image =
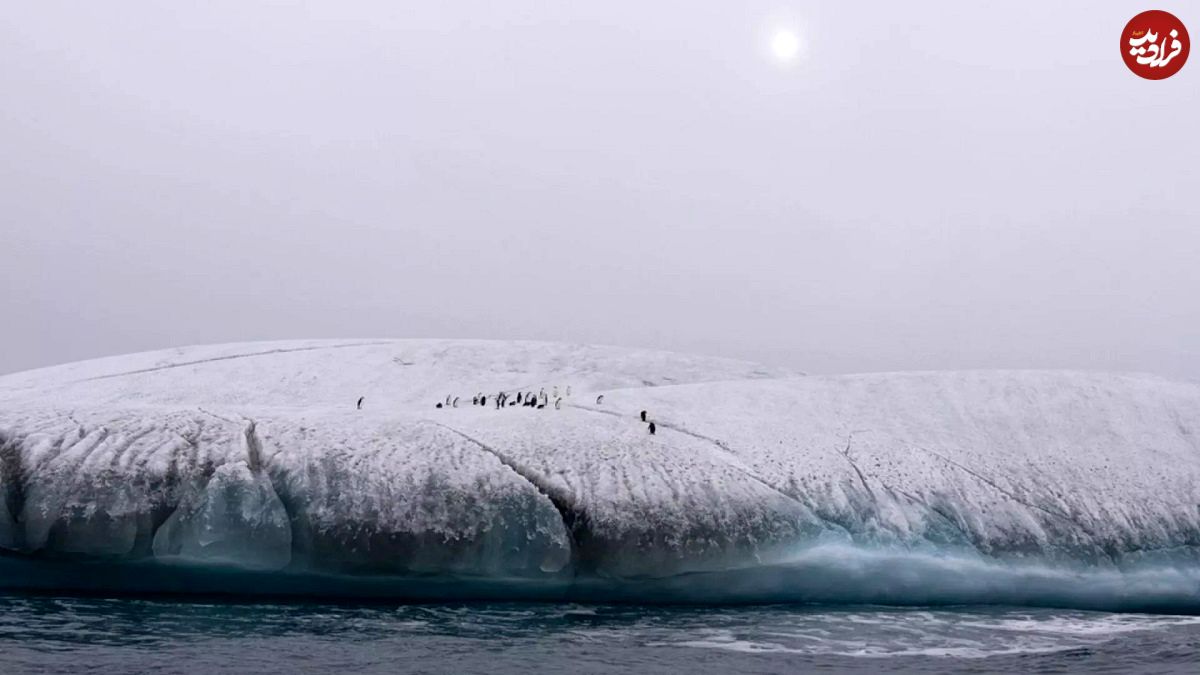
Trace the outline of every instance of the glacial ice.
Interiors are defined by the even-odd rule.
[[[613,348],[528,342],[367,340],[266,343],[197,347],[94,360],[0,377],[0,586],[95,584],[149,590],[231,590],[362,594],[752,600],[999,601],[1126,607],[1144,601],[1200,612],[1200,386],[1148,376],[1038,371],[907,373],[814,377],[732,360]],[[471,406],[476,392],[556,390],[563,399],[561,410]],[[643,408],[658,425],[652,437],[637,417]],[[458,407],[434,408],[448,396],[461,398]],[[78,565],[100,571],[79,582]]]

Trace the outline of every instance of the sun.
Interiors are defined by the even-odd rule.
[[[782,63],[789,63],[795,60],[799,54],[801,45],[799,38],[795,32],[790,29],[776,29],[770,41],[771,50],[776,60]]]

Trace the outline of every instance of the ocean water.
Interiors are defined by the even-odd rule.
[[[0,596],[0,674],[35,673],[487,673],[491,675],[542,673],[734,673],[859,672],[882,673],[1034,673],[1039,672],[1200,673],[1200,617],[991,607],[918,608],[785,606],[681,607],[618,605],[502,604],[363,605],[359,604],[240,603],[8,594]]]

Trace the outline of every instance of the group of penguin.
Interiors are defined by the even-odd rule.
[[[536,396],[533,392],[517,392],[514,396],[510,396],[508,392],[500,392],[492,398],[496,409],[507,407],[519,406],[540,409],[546,408],[551,397],[542,388]],[[437,402],[434,408],[458,407],[459,397],[446,396],[445,402]],[[489,396],[481,392],[472,397],[472,405],[484,407],[488,405]],[[656,426],[654,422],[647,419],[647,411],[643,410],[639,412],[641,421],[648,424],[648,430],[651,435],[656,435]],[[563,398],[559,396],[558,388],[554,387],[552,394],[554,398],[554,409],[560,409]],[[359,397],[356,406],[360,411],[365,397]],[[600,394],[595,402],[598,406],[603,403],[604,395]],[[568,397],[571,393],[571,389],[569,385],[564,392]]]
[[[648,430],[651,435],[656,435],[656,424],[652,421],[648,421]],[[642,422],[647,422],[647,411],[643,409],[640,413],[640,418]],[[597,397],[596,402],[597,406],[603,404],[604,395],[602,394]]]
[[[545,409],[549,404],[552,397],[554,400],[553,407],[560,410],[563,398],[559,393],[558,387],[554,387],[550,395],[543,389],[536,394],[531,391],[527,392],[517,392],[515,396],[503,391],[493,396],[489,396],[481,392],[472,397],[472,405],[484,407],[488,405],[489,399],[494,402],[495,409],[516,406],[529,407],[537,409]],[[458,407],[460,398],[447,395],[445,401],[436,403],[435,408]],[[569,396],[571,392],[570,386],[565,389],[565,395]]]

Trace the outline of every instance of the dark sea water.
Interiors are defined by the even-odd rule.
[[[488,673],[494,675],[554,672],[583,673],[785,673],[808,672],[1018,673],[1041,672],[1200,673],[1200,617],[985,607],[931,608],[761,606],[697,608],[531,604],[381,605],[212,603],[187,601],[0,595],[0,673]]]

